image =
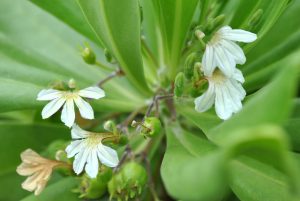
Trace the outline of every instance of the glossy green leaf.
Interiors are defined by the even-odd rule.
[[[176,124],[168,123],[167,134],[167,150],[165,154],[161,169],[161,174],[168,193],[178,200],[203,201],[210,200],[212,201],[221,199],[224,195],[226,189],[224,163],[224,156],[215,146],[206,140],[193,135],[192,134],[181,129]]]
[[[77,186],[76,178],[69,177],[69,178],[62,179],[59,181],[55,183],[50,185],[38,196],[31,195],[21,200],[22,201],[52,201],[56,200],[73,201],[79,201],[78,195],[72,192],[72,188],[73,189]]]
[[[108,75],[104,72],[96,67],[85,64],[81,58],[77,46],[87,40],[69,28],[28,1],[16,0],[18,1],[0,1],[0,24],[1,28],[0,41],[0,57],[1,61],[0,66],[0,89],[2,93],[0,95],[0,112],[22,109],[32,109],[39,108],[46,103],[35,101],[37,93],[42,89],[49,87],[49,84],[59,80],[68,81],[71,77],[75,79],[80,87],[87,87],[93,85]],[[144,98],[130,85],[126,79],[116,78],[103,86],[107,93],[107,97],[99,101],[95,101],[96,109],[100,111],[106,110],[117,111],[130,111],[145,104]],[[125,106],[124,102],[131,103]],[[9,19],[19,19],[12,21]],[[122,89],[126,86],[126,90]],[[50,27],[56,27],[55,29]]]
[[[174,79],[179,68],[179,63],[181,56],[181,52],[191,25],[195,10],[196,10],[199,0],[153,0],[152,2],[154,6],[155,12],[158,18],[159,23],[159,28],[161,32],[164,52],[163,53],[164,64],[168,69],[170,78]]]
[[[183,104],[179,101],[176,106],[178,112],[182,115],[188,120],[193,123],[201,129],[204,133],[208,133],[210,129],[214,128],[216,126],[222,122],[213,112],[199,113],[195,111],[194,106],[195,105],[187,104]]]
[[[25,178],[21,176],[17,175],[16,170],[17,166],[21,163],[20,153],[28,148],[30,148],[38,152],[43,151],[48,145],[52,141],[58,139],[70,139],[70,134],[68,129],[61,125],[60,126],[43,124],[30,124],[10,123],[0,122],[0,159],[2,162],[0,168],[0,200],[13,201],[18,200],[29,193],[21,189],[21,184]]]
[[[287,138],[283,130],[273,126],[262,126],[260,127],[252,128],[238,131],[233,133],[230,138],[225,139],[222,143],[222,147],[230,149],[231,155],[237,157],[230,164],[229,172],[231,177],[230,180],[231,186],[238,197],[242,200],[253,200],[257,201],[274,200],[293,200],[292,198],[299,196],[300,190],[299,174],[297,168],[296,163],[288,151],[289,147]],[[265,189],[268,185],[269,189]],[[259,189],[264,189],[263,191]]]
[[[93,41],[101,45],[101,40],[100,42],[91,28],[86,22],[84,16],[75,0],[63,0],[65,1],[57,0],[30,0],[30,1],[56,17],[63,22],[67,24],[75,30],[88,38]]]
[[[140,15],[139,4],[137,0],[120,1],[116,0],[92,0],[88,1],[84,0],[77,0],[87,20],[97,35],[103,42],[105,46],[115,57],[128,78],[136,88],[140,90],[143,94],[147,94],[148,87],[147,86],[144,75],[141,53],[140,30]]]
[[[243,72],[247,75],[264,69],[271,64],[282,59],[284,57],[299,48],[300,40],[299,33],[300,35],[300,29],[298,25],[297,20],[295,20],[298,16],[300,9],[300,1],[297,0],[292,2],[279,19],[272,29],[268,32],[256,46],[254,49],[247,54],[247,64],[244,66],[242,66]]]
[[[300,123],[300,101],[298,98],[298,100],[294,102],[294,107],[293,116],[286,121],[284,125],[284,127],[288,134],[290,138],[290,141],[292,145],[294,151],[299,152],[300,150],[300,131],[299,127]]]

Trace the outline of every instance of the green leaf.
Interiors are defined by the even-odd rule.
[[[93,41],[101,45],[101,41],[99,41],[95,34],[89,25],[87,24],[78,4],[73,0],[63,0],[65,1],[57,0],[30,0],[30,1],[56,17],[63,22],[67,24],[75,30]]]
[[[44,103],[35,100],[37,94],[41,89],[49,87],[49,84],[58,81],[66,81],[73,77],[76,80],[79,87],[87,87],[93,85],[107,76],[107,72],[102,71],[96,67],[85,64],[80,56],[77,45],[87,40],[59,21],[46,13],[28,1],[18,0],[18,4],[11,1],[0,1],[0,24],[1,28],[0,41],[0,89],[2,93],[0,95],[0,112],[23,109],[33,109],[40,108]],[[94,101],[96,106],[96,111],[130,111],[145,105],[145,98],[134,89],[126,79],[115,78],[103,86],[107,96],[99,101]],[[100,50],[95,47],[96,52]],[[13,21],[9,19],[18,19]]]
[[[272,79],[274,74],[276,74],[282,70],[282,67],[297,66],[300,64],[300,60],[299,58],[300,52],[299,50],[278,61],[265,66],[263,64],[263,68],[260,69],[255,72],[248,74],[250,75],[245,76],[246,82],[244,83],[244,87],[248,92],[252,92],[263,87],[264,86]]]
[[[288,151],[289,147],[288,141],[286,135],[283,130],[275,126],[262,126],[249,129],[241,130],[233,133],[230,137],[222,141],[222,147],[229,150],[236,159],[231,162],[229,170],[231,176],[230,180],[231,186],[238,197],[242,200],[253,200],[258,201],[275,200],[293,200],[292,198],[299,195],[300,189],[299,174],[297,165]],[[264,188],[268,186],[268,190]]]
[[[55,183],[50,185],[38,196],[31,195],[21,200],[22,201],[52,201],[56,200],[73,201],[79,201],[78,195],[74,194],[76,193],[71,192],[74,187],[76,187],[77,183],[77,182],[76,178],[69,177],[61,180]]]
[[[298,99],[295,103],[294,115],[285,122],[284,127],[288,134],[290,138],[290,141],[293,147],[293,150],[297,152],[299,152],[300,150],[300,131],[299,127],[300,123],[300,100]]]
[[[143,66],[141,54],[140,24],[140,15],[139,4],[137,0],[120,1],[116,0],[92,0],[88,1],[84,0],[77,0],[87,20],[97,35],[103,42],[105,46],[115,57],[128,78],[136,88],[140,90],[143,94],[147,94],[148,90],[143,71]]]
[[[245,128],[255,126],[266,124],[282,124],[289,116],[292,104],[292,98],[295,94],[296,89],[297,85],[297,78],[298,70],[297,66],[286,66],[275,78],[270,84],[263,88],[255,94],[252,97],[245,105],[242,110],[242,111],[212,130],[208,135],[209,139],[217,143],[221,143],[225,139],[233,132],[238,129],[245,127]]]
[[[296,19],[300,10],[300,1],[293,1],[293,3],[286,9],[284,13],[273,27],[251,51],[247,55],[247,61],[246,65],[242,67],[244,74],[248,75],[264,69],[271,64],[275,62],[280,60],[294,51],[299,47],[300,41],[299,39],[300,29],[297,23]]]
[[[230,168],[230,185],[235,194],[243,201],[285,201],[289,200],[292,201],[290,194],[290,190],[286,182],[286,177],[282,173],[275,169],[259,161],[247,158],[241,158],[240,160],[236,160],[231,163]]]
[[[220,200],[224,195],[226,188],[224,168],[224,156],[215,146],[206,140],[193,135],[181,129],[176,124],[168,122],[167,135],[167,150],[165,154],[161,169],[162,178],[169,194],[177,200],[188,200],[193,201]]]
[[[179,101],[176,105],[176,110],[182,115],[189,121],[200,128],[204,133],[208,133],[209,131],[210,130],[222,122],[214,113],[210,112],[202,113],[198,113],[194,108],[194,106],[187,104],[183,104]]]
[[[69,139],[70,135],[69,130],[63,126],[50,125],[44,124],[33,124],[8,123],[4,123],[0,122],[0,160],[2,161],[0,169],[0,200],[13,201],[18,200],[29,193],[21,189],[21,184],[25,177],[17,176],[16,170],[17,166],[21,163],[20,153],[28,148],[30,148],[38,152],[44,150],[51,141],[58,139]]]
[[[154,6],[159,23],[159,27],[162,35],[162,39],[164,51],[164,63],[170,71],[169,75],[171,79],[174,79],[179,68],[179,63],[181,56],[181,52],[183,47],[196,9],[199,1],[197,0],[153,0],[152,2]]]

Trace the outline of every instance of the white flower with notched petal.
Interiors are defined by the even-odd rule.
[[[37,100],[42,101],[51,101],[42,109],[42,118],[45,119],[51,117],[55,113],[63,106],[61,117],[62,122],[64,122],[66,126],[70,127],[74,124],[75,118],[74,101],[77,106],[82,117],[86,119],[94,119],[94,113],[92,108],[90,104],[83,99],[82,97],[94,99],[99,99],[105,96],[105,92],[98,87],[90,87],[77,91],[75,90],[71,91],[61,91],[53,89],[45,89],[39,92],[38,97],[37,95]]]
[[[247,61],[245,55],[243,51],[235,42],[240,42],[249,43],[255,41],[257,38],[256,34],[246,31],[239,29],[233,29],[228,26],[223,27],[215,33],[211,40],[207,43],[205,51],[202,60],[204,74],[211,77],[216,67],[219,67],[224,74],[229,77],[233,75],[235,71],[236,64],[243,64]]]
[[[246,94],[245,90],[243,89],[242,84],[244,82],[244,78],[240,70],[236,69],[234,73],[231,77],[226,77],[220,70],[216,69],[211,77],[206,77],[209,83],[208,90],[204,94],[199,97],[195,99],[195,107],[196,111],[200,112],[204,112],[211,108],[214,103],[215,105],[215,109],[217,114],[221,119],[225,120],[231,117],[233,113],[236,113],[242,109],[242,105],[241,101],[245,98]]]
[[[117,153],[115,150],[109,147],[102,144],[102,140],[106,137],[98,133],[92,133],[81,129],[78,125],[74,124],[71,131],[73,142],[66,148],[67,156],[70,158],[74,156],[76,157],[73,163],[73,169],[76,174],[80,174],[83,171],[84,165],[86,173],[92,178],[94,178],[97,176],[99,167],[98,158],[101,163],[109,167],[115,167],[118,165],[119,161]]]

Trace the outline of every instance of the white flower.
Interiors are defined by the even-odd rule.
[[[45,89],[39,92],[38,97],[37,95],[37,100],[44,101],[51,101],[42,109],[42,118],[45,119],[51,117],[55,113],[63,106],[61,117],[62,122],[64,122],[66,126],[71,127],[74,123],[75,119],[74,102],[77,106],[82,117],[86,119],[94,119],[94,113],[92,108],[90,104],[82,99],[81,97],[89,98],[94,99],[99,99],[105,96],[105,92],[98,87],[90,87],[77,91],[61,91],[53,89]]]
[[[106,137],[98,133],[93,133],[83,130],[78,126],[74,124],[71,131],[73,141],[71,143],[66,149],[67,154],[68,158],[75,156],[75,159],[73,163],[73,169],[76,174],[80,174],[83,171],[84,165],[86,173],[92,178],[94,178],[97,176],[99,167],[98,158],[101,163],[109,167],[115,167],[118,165],[119,161],[117,153],[115,150],[109,147],[102,144],[102,140]]]
[[[230,77],[235,72],[236,64],[243,64],[246,62],[246,58],[242,49],[234,42],[240,42],[249,43],[255,41],[257,38],[256,34],[246,31],[239,29],[233,29],[229,26],[225,26],[218,30],[212,38],[207,44],[202,60],[204,74],[211,77],[216,67],[219,67],[225,75]]]
[[[53,168],[58,166],[61,165],[61,162],[57,161],[50,160],[42,157],[31,149],[28,149],[21,153],[22,164],[17,167],[17,173],[20,175],[24,176],[28,176],[28,177],[22,184],[22,188],[31,192],[34,191],[34,195],[38,195],[42,192],[51,176]]]
[[[236,69],[234,73],[231,77],[226,77],[220,70],[216,69],[211,77],[206,77],[209,83],[208,90],[204,94],[199,97],[195,99],[195,107],[196,111],[200,112],[204,112],[211,108],[214,103],[215,105],[215,109],[217,114],[220,118],[225,120],[231,117],[233,113],[237,113],[238,111],[242,109],[242,105],[241,101],[245,98],[246,94],[245,90],[243,89],[242,84],[244,82],[244,78],[240,70]]]

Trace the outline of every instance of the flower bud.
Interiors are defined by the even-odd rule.
[[[113,61],[113,57],[112,56],[108,50],[109,49],[104,49],[104,53],[107,61],[110,63]]]
[[[176,97],[178,97],[182,96],[182,95],[184,91],[184,82],[185,82],[184,78],[184,74],[181,72],[179,73],[178,73],[175,79],[174,88],[174,93]]]
[[[105,130],[106,130],[115,134],[115,133],[117,130],[116,124],[112,121],[110,120],[108,121],[106,121],[103,126]]]
[[[76,83],[74,79],[70,79],[68,82],[68,87],[71,89],[75,89],[76,87]]]
[[[198,58],[196,53],[194,52],[190,54],[186,59],[184,65],[184,73],[185,77],[189,80],[193,77],[194,64],[196,63]]]
[[[147,173],[144,167],[139,164],[135,162],[129,162],[124,165],[117,174],[112,177],[108,184],[108,190],[110,194],[110,199],[114,198],[118,200],[127,200],[132,199],[136,197],[141,194],[144,187],[147,182]]]
[[[201,30],[197,29],[195,32],[195,36],[200,40],[202,40],[205,36],[205,35]]]
[[[101,197],[106,193],[107,189],[107,185],[110,180],[112,177],[112,172],[111,168],[101,167],[102,168],[100,173],[98,174],[96,178],[92,179],[85,175],[82,178],[79,189],[76,190],[80,193],[80,198],[91,199],[96,199]]]
[[[83,48],[81,51],[81,55],[83,59],[87,64],[91,64],[92,65],[96,63],[96,56],[95,54],[90,47],[86,46],[88,47]]]
[[[144,121],[141,128],[141,132],[144,136],[149,137],[153,137],[159,134],[161,130],[161,123],[159,119],[155,117],[146,117]]]

